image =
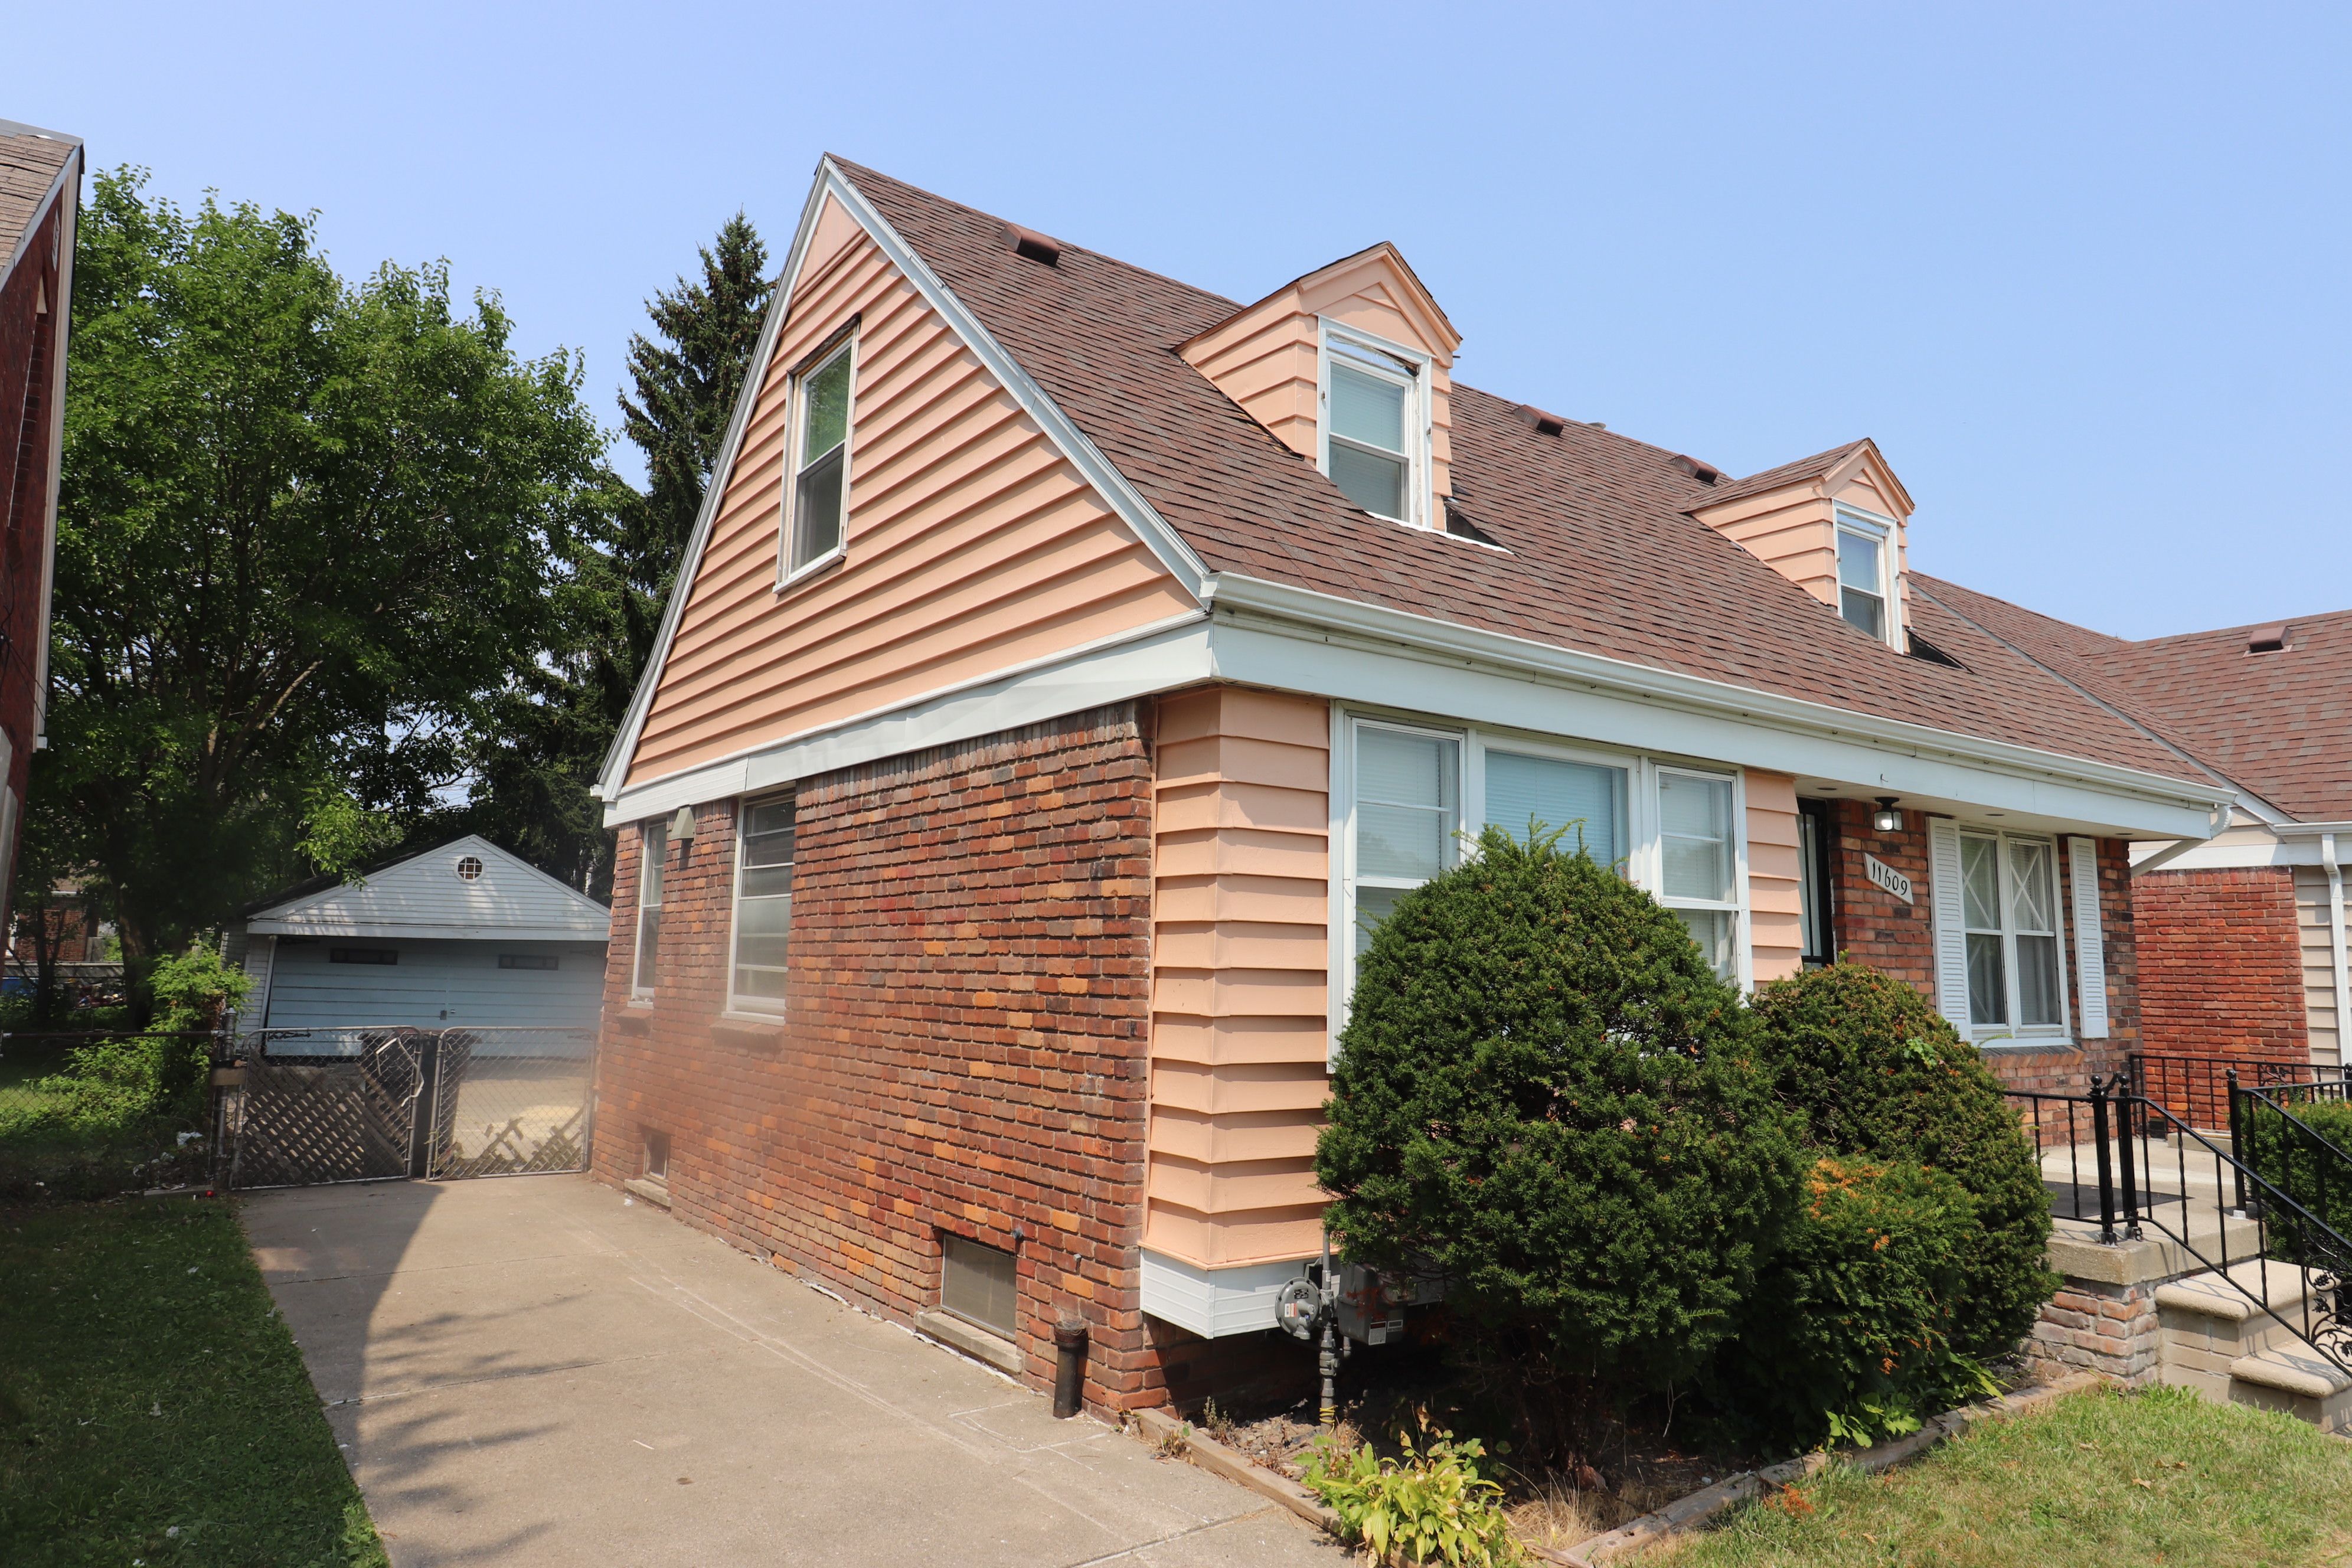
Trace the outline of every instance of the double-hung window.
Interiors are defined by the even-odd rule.
[[[795,800],[790,795],[746,803],[742,809],[736,897],[730,1006],[749,1011],[778,1014],[785,1010],[795,840]]]
[[[1360,956],[1369,943],[1371,929],[1391,913],[1404,894],[1456,863],[1461,826],[1460,795],[1462,741],[1457,736],[1360,722],[1355,731],[1355,777],[1351,889],[1355,926],[1353,953]]]
[[[1355,337],[1327,330],[1325,343],[1327,385],[1324,394],[1324,468],[1343,494],[1363,510],[1384,519],[1418,525],[1423,509],[1419,456],[1426,435],[1422,365]]]
[[[835,558],[843,550],[848,490],[848,458],[855,340],[845,342],[796,379],[793,395],[792,476],[786,489],[784,576],[788,580]]]
[[[1961,897],[1970,1021],[1977,1028],[2003,1027],[2021,1032],[2063,1030],[2067,1019],[2053,846],[2047,840],[1965,830],[1959,837]]]
[[[653,994],[656,983],[660,923],[668,837],[667,822],[656,818],[640,825],[640,868],[635,948],[632,993],[642,997]]]
[[[1717,975],[1736,982],[1738,973],[1739,931],[1738,852],[1734,825],[1735,789],[1729,778],[1663,768],[1658,771],[1659,884],[1656,889],[1661,901],[1685,924]]]
[[[1840,507],[1837,513],[1836,556],[1841,616],[1848,622],[1880,641],[1890,641],[1890,594],[1887,567],[1892,529],[1859,513]]]

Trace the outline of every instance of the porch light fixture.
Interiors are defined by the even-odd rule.
[[[1873,816],[1873,829],[1883,834],[1900,833],[1904,825],[1903,813],[1895,807],[1899,797],[1892,796],[1876,797],[1879,805]]]

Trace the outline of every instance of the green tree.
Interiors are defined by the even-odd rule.
[[[454,305],[445,266],[384,267],[353,286],[318,252],[314,219],[207,199],[193,214],[143,195],[144,172],[127,168],[99,175],[80,227],[56,586],[49,750],[39,758],[31,824],[56,860],[86,868],[121,929],[126,957],[140,970],[263,889],[310,868],[345,871],[433,812],[493,701],[540,664],[555,588],[603,495],[603,437],[583,406],[572,357],[518,358],[496,297]]]
[[[1738,1308],[1793,1205],[1800,1164],[1792,1121],[1776,1107],[1737,991],[1716,978],[1676,917],[1587,854],[1561,854],[1554,836],[1522,841],[1490,826],[1471,858],[1405,897],[1374,933],[1361,963],[1316,1157],[1318,1179],[1334,1196],[1327,1216],[1349,1258],[1384,1269],[1442,1275],[1449,1304],[1505,1363],[1531,1436],[1548,1446],[1569,1435],[1589,1393],[1619,1396],[1663,1388],[1695,1373],[1735,1326]]]

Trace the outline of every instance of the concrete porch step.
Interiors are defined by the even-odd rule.
[[[2343,1432],[2352,1427],[2352,1376],[2303,1345],[2291,1349],[2276,1345],[2231,1363],[2229,1397],[2232,1402],[2289,1413],[2328,1432]]]
[[[2308,1272],[2292,1264],[2251,1259],[2231,1266],[2225,1274],[2211,1270],[2163,1283],[2155,1292],[2158,1307],[2168,1312],[2235,1323],[2262,1315],[2257,1300],[2293,1321],[2315,1289]]]

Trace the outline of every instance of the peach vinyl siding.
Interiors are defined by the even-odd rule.
[[[1194,604],[866,235],[829,201],[813,233],[811,257],[770,361],[629,771],[632,785],[1178,615]],[[777,593],[791,372],[854,319],[857,323],[845,560]]]
[[[2296,867],[2294,872],[2298,932],[2310,1054],[2313,1061],[2332,1066],[2343,1060],[2336,1003],[2327,872],[2322,867]]]
[[[1327,1090],[1329,710],[1324,700],[1220,687],[1162,700],[1156,742],[1151,1086],[1146,1247],[1198,1267],[1215,1268],[1308,1256],[1319,1248],[1323,1196],[1313,1177],[1312,1155]]]
[[[1738,543],[1832,610],[1840,605],[1836,553],[1835,507],[1839,502],[1895,521],[1891,543],[1898,623],[1907,626],[1907,501],[1897,483],[1862,453],[1849,459],[1831,474],[1694,511],[1702,521]]]
[[[1308,274],[1188,342],[1181,350],[1186,359],[1285,445],[1312,463],[1319,460],[1319,319],[1325,318],[1431,356],[1431,458],[1433,503],[1450,494],[1450,363],[1459,340],[1394,253],[1382,246]],[[1429,517],[1442,523],[1443,510],[1433,505]]]
[[[1757,985],[1798,973],[1801,968],[1802,941],[1801,892],[1801,858],[1795,781],[1788,775],[1748,770],[1744,781],[1748,855],[1752,979]]]

